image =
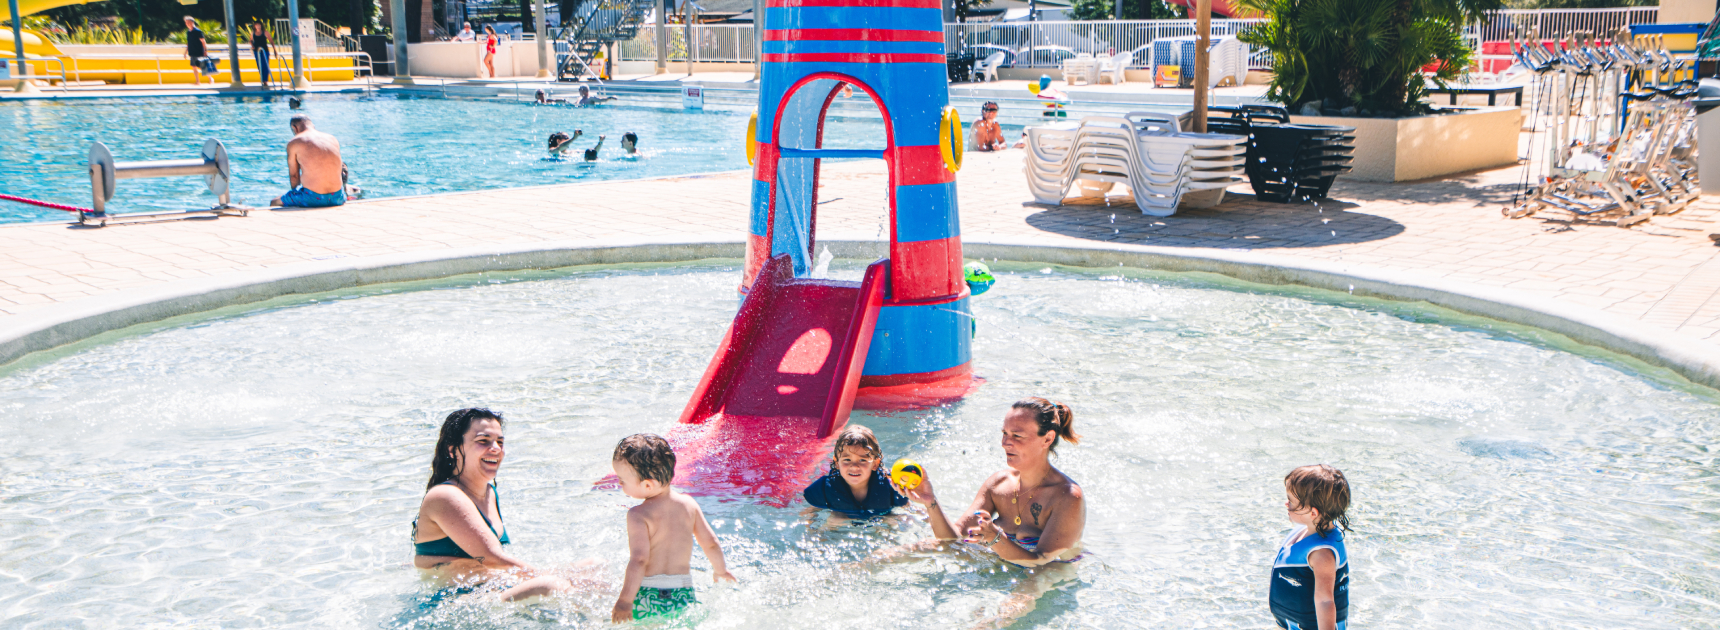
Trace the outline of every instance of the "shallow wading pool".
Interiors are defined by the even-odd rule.
[[[1567,344],[1548,334],[1428,308],[1305,289],[1266,288],[1210,276],[1000,264],[997,288],[975,299],[977,392],[959,403],[915,412],[857,412],[852,420],[877,430],[889,459],[909,455],[928,466],[947,505],[964,504],[985,475],[1003,466],[995,432],[1009,402],[1039,394],[1072,404],[1083,443],[1063,446],[1054,463],[1083,484],[1089,505],[1085,561],[1019,627],[1270,627],[1265,595],[1273,547],[1287,529],[1280,479],[1294,465],[1325,461],[1344,469],[1354,484],[1351,624],[1368,628],[1715,627],[1720,615],[1719,407],[1710,391],[1690,389],[1630,361]],[[440,417],[460,406],[487,405],[508,415],[509,454],[498,482],[515,555],[544,567],[598,557],[616,583],[625,557],[623,495],[594,488],[619,437],[670,429],[736,306],[734,263],[504,273],[376,287],[241,307],[108,335],[0,371],[0,411],[10,436],[0,444],[0,606],[9,626],[602,627],[613,592],[526,606],[427,602],[433,591],[410,566],[410,532]],[[979,555],[937,554],[866,572],[841,567],[871,552],[930,535],[919,518],[837,527],[747,500],[701,499],[741,585],[712,589],[702,556],[693,558],[707,627],[851,628],[960,626],[997,607],[1020,573]]]

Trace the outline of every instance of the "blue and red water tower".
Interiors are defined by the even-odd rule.
[[[954,171],[944,158],[950,129],[945,117],[949,105],[942,14],[938,0],[769,0],[766,15],[747,264],[743,285],[748,287],[770,256],[789,255],[797,277],[806,275],[814,251],[819,163],[824,157],[867,157],[884,159],[889,174],[889,243],[888,286],[859,384],[864,387],[913,385],[970,378],[972,324],[964,278]],[[845,83],[873,98],[884,120],[884,148],[880,151],[822,150],[824,123],[831,104]],[[961,129],[958,121],[953,129],[958,161]]]
[[[901,404],[938,402],[963,395],[972,388],[971,341],[974,328],[964,276],[954,174],[960,168],[962,127],[948,101],[942,15],[937,0],[768,0],[764,24],[760,102],[747,147],[754,164],[742,305],[680,419],[691,426],[676,446],[690,455],[681,473],[696,490],[766,495],[789,501],[826,452],[817,446],[845,424],[857,399]],[[835,158],[881,158],[888,168],[889,256],[870,265],[859,283],[810,278],[815,245],[820,161]],[[883,117],[883,149],[824,148],[825,117],[845,85],[870,96]]]

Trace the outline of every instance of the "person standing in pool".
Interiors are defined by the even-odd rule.
[[[187,29],[185,54],[192,68],[194,81],[194,85],[201,85],[205,61],[208,56],[205,35],[192,16],[187,15],[182,18]],[[212,85],[215,79],[211,77]]]
[[[442,424],[432,460],[430,478],[417,518],[413,520],[414,567],[455,578],[489,577],[519,581],[499,593],[502,600],[511,601],[570,590],[573,585],[564,578],[537,574],[530,566],[511,557],[502,548],[510,542],[499,504],[496,479],[505,456],[502,416],[484,408],[468,408],[451,412]]]
[[[692,547],[695,540],[710,563],[714,582],[737,580],[726,568],[725,558],[719,543],[696,501],[672,489],[677,457],[666,440],[654,434],[635,434],[620,441],[613,452],[612,464],[624,495],[644,502],[627,510],[626,522],[629,558],[621,591],[612,609],[612,622],[619,623],[632,620],[675,615],[696,602],[690,568]]]
[[[1345,630],[1349,597],[1349,568],[1342,530],[1348,530],[1346,511],[1350,502],[1350,489],[1342,472],[1331,466],[1320,464],[1297,467],[1284,478],[1288,519],[1296,526],[1280,545],[1273,562],[1269,601],[1271,611],[1278,626],[1287,630]]]
[[[1083,557],[1082,539],[1085,522],[1085,504],[1080,484],[1051,465],[1049,459],[1060,442],[1078,443],[1080,437],[1073,431],[1073,412],[1069,407],[1037,396],[1017,401],[1004,418],[1000,442],[1008,467],[988,477],[963,515],[952,524],[943,513],[928,474],[914,488],[897,488],[910,500],[925,506],[935,536],[941,542],[960,540],[986,548],[1006,561],[1029,569],[1031,577],[1020,582],[1016,591],[1000,607],[997,616],[986,624],[1001,627],[1032,611],[1041,595],[1061,581],[1072,578],[1071,564]]]
[[[339,141],[332,135],[315,130],[308,115],[298,114],[291,117],[290,126],[296,136],[287,144],[288,175],[291,191],[272,201],[270,206],[299,207],[328,207],[345,205],[347,192],[343,174],[344,170]]]
[[[259,22],[252,22],[249,29],[249,44],[253,53],[262,86],[266,89],[270,88],[271,76],[270,65],[272,44],[263,23]]]
[[[581,107],[595,105],[610,101],[617,100],[617,97],[601,96],[593,96],[587,86],[582,85],[578,87],[579,98],[574,104]]]

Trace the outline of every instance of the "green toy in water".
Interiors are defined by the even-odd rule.
[[[971,294],[976,296],[987,292],[995,282],[995,278],[990,272],[988,267],[982,262],[968,262],[964,267],[965,280],[970,289]]]

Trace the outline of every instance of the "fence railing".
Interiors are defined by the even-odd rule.
[[[1106,54],[1112,52],[1134,52],[1135,64],[1146,65],[1153,41],[1164,38],[1193,36],[1197,34],[1194,20],[1131,20],[1127,21],[1047,21],[1008,23],[971,23],[945,24],[946,48],[953,51],[977,47],[996,47],[1015,51],[1012,67],[1060,67],[1062,59],[1080,53]],[[1210,35],[1217,37],[1233,36],[1248,26],[1264,20],[1244,20],[1214,19]],[[1270,59],[1264,50],[1250,50],[1250,67],[1268,67]]]
[[[1014,50],[1012,67],[1058,68],[1063,58],[1081,53],[1133,52],[1136,65],[1147,65],[1152,42],[1162,38],[1194,36],[1197,32],[1194,20],[1133,20],[1125,21],[1061,21],[953,23],[945,24],[945,48],[952,52],[974,48]],[[1484,21],[1465,27],[1465,35],[1472,42],[1507,40],[1522,29],[1536,26],[1545,39],[1577,31],[1607,33],[1629,24],[1655,23],[1658,7],[1628,7],[1624,8],[1501,10]],[[703,62],[752,62],[755,48],[752,25],[693,25],[693,60]],[[617,61],[652,61],[656,60],[655,32],[645,27],[634,39],[618,43]],[[669,62],[686,62],[689,51],[685,25],[669,26]],[[1261,19],[1213,19],[1211,34],[1216,37],[1233,36]],[[1250,46],[1249,65],[1253,68],[1270,68],[1270,53]]]
[[[714,25],[694,25],[691,30],[696,45],[692,51],[694,62],[753,62],[755,49],[754,30],[752,25]],[[656,41],[654,29],[646,26],[632,39],[618,43],[617,61],[654,61],[656,57]],[[687,27],[683,25],[668,25],[668,61],[683,62],[688,59]]]
[[[1598,35],[1607,35],[1621,27],[1633,24],[1656,23],[1659,7],[1622,7],[1624,8],[1502,10],[1493,14],[1485,21],[1470,25],[1465,32],[1471,41],[1504,41],[1531,27],[1536,28],[1543,39],[1559,38],[1569,33],[1584,31]]]
[[[305,18],[300,21],[314,24],[314,33],[301,33],[301,49],[312,48],[303,52],[323,52],[327,53],[348,52],[348,47],[340,35],[337,28],[315,19]],[[295,32],[289,19],[277,18],[274,22],[271,34],[272,41],[277,46],[291,46],[291,38]],[[314,47],[306,46],[313,41],[315,42]]]

